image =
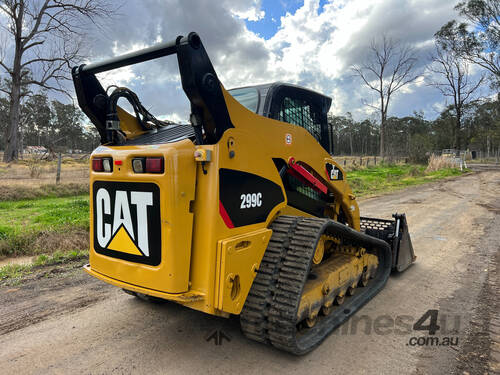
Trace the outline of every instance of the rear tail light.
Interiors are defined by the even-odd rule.
[[[133,159],[132,163],[133,169],[135,173],[144,173],[144,159],[142,158],[135,158],[137,159]]]
[[[105,172],[111,172],[112,170],[112,160],[108,158],[104,158],[106,159],[103,159],[103,167]]]
[[[144,158],[134,158],[132,161],[132,166],[135,173],[164,173],[164,161],[163,157],[146,157]]]
[[[163,173],[164,166],[163,165],[163,158],[159,157],[161,158],[146,158],[146,173]]]
[[[112,158],[93,158],[92,161],[92,170],[95,172],[112,172],[113,168],[112,167]]]

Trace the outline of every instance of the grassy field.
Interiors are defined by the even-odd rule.
[[[458,168],[449,168],[431,172],[426,172],[426,166],[422,165],[411,165],[404,164],[400,165],[382,165],[378,166],[352,170],[347,173],[348,182],[356,195],[361,196],[367,196],[384,192],[388,192],[407,187],[463,174]]]
[[[88,245],[89,211],[88,203],[90,199],[86,196],[49,198],[13,201],[0,201],[0,257],[10,256],[35,255],[43,252],[50,253],[60,250],[86,249]]]

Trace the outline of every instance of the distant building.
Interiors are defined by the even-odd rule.
[[[43,154],[47,152],[47,150],[45,147],[41,146],[26,146],[24,150],[24,153],[27,154]]]

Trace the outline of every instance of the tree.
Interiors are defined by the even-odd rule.
[[[447,41],[447,46],[452,49],[454,53],[458,55],[472,63],[477,64],[491,73],[492,82],[492,86],[500,89],[500,3],[496,0],[469,0],[459,2],[455,8],[459,13],[467,22],[458,22],[453,20],[444,25],[436,34],[437,37]]]
[[[473,99],[473,96],[484,80],[484,75],[481,75],[478,79],[474,79],[470,73],[470,63],[450,48],[448,40],[443,40],[436,34],[436,50],[432,58],[432,63],[428,68],[430,74],[427,78],[428,85],[433,86],[440,91],[443,96],[451,98],[455,117],[455,124],[452,135],[453,143],[452,148],[461,149],[461,131],[465,106]]]
[[[0,97],[0,142],[4,142],[5,141],[3,137],[3,136],[6,132],[9,118],[9,102],[6,98],[2,97]]]
[[[57,101],[52,101],[52,107],[54,110],[53,126],[58,132],[58,138],[65,138],[65,143],[71,150],[82,149],[81,144],[82,129],[81,124],[82,114],[80,110],[71,104],[64,104]]]
[[[112,14],[113,10],[105,0],[0,0],[0,11],[7,20],[7,27],[3,27],[9,36],[9,40],[0,49],[0,67],[7,73],[11,83],[10,88],[2,91],[7,93],[10,102],[9,109],[9,123],[6,139],[6,148],[4,154],[4,161],[9,162],[18,158],[18,142],[21,106],[23,87],[26,92],[29,87],[36,86],[49,90],[65,92],[64,82],[69,79],[70,66],[75,64],[83,58],[81,54],[86,28],[89,23],[94,23],[102,16]]]
[[[59,151],[66,152],[70,150],[80,150],[91,151],[99,142],[95,140],[98,139],[97,132],[93,126],[85,127],[82,125],[83,114],[80,109],[71,104],[65,104],[55,100],[50,101],[46,93],[42,91],[41,93],[29,97],[22,106],[22,111],[23,115],[20,127],[20,133],[26,145],[37,146],[43,146],[52,153]]]
[[[423,113],[414,112],[413,116],[407,116],[402,118],[392,117],[388,118],[387,123],[387,131],[388,139],[387,146],[389,146],[389,155],[403,155],[408,157],[412,162],[425,162],[428,156],[428,152],[432,151],[433,143],[430,123],[424,119]]]
[[[500,145],[500,101],[484,100],[472,103],[468,115],[464,120],[464,124],[468,131],[469,140],[468,141],[471,147],[478,148],[486,151],[486,157],[490,157],[496,148],[497,152]]]
[[[415,80],[422,75],[414,72],[417,61],[416,53],[412,47],[405,45],[400,45],[400,43],[384,35],[379,43],[373,40],[369,49],[369,54],[365,63],[361,65],[354,65],[352,68],[356,75],[360,77],[366,86],[377,93],[380,101],[378,106],[372,106],[380,112],[380,155],[383,157],[385,153],[385,134],[388,110],[390,101],[394,93]]]
[[[330,114],[328,116],[329,131],[335,155],[372,155],[377,153],[378,147],[378,130],[377,125],[366,119],[360,122],[355,121],[352,117],[351,113],[347,112],[345,116],[337,116]]]
[[[20,134],[24,139],[24,143],[27,145],[46,146],[46,144],[49,140],[53,140],[55,136],[55,129],[52,125],[52,120],[54,115],[49,99],[45,91],[38,94],[30,96],[23,105],[22,112],[24,114],[23,118],[20,122]]]

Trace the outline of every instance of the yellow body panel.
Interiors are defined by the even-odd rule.
[[[217,268],[216,279],[218,283],[216,290],[216,308],[222,311],[234,314],[240,314],[257,270],[259,266],[272,233],[270,229],[262,229],[257,231],[219,241],[217,256]]]
[[[194,145],[189,140],[185,140],[167,145],[158,145],[158,147],[144,146],[113,147],[101,146],[94,151],[93,157],[112,156],[114,161],[122,161],[122,166],[114,165],[113,173],[91,172],[90,185],[90,195],[93,196],[93,183],[97,181],[144,182],[151,182],[159,185],[161,202],[162,258],[161,264],[157,267],[131,262],[116,258],[109,257],[98,253],[94,250],[94,241],[93,204],[91,204],[90,263],[92,269],[102,274],[125,281],[131,284],[155,290],[171,293],[180,293],[189,291],[189,266],[191,254],[191,246],[193,215],[190,211],[190,201],[194,200],[196,166],[193,161]],[[165,173],[157,175],[149,174],[137,174],[132,171],[132,157],[151,156],[163,156],[165,160]]]
[[[240,313],[271,235],[270,224],[277,215],[289,214],[306,216],[310,215],[287,205],[285,192],[281,178],[272,159],[279,158],[287,161],[292,157],[298,162],[307,164],[335,196],[336,205],[329,214],[334,218],[342,205],[349,227],[359,230],[359,211],[342,169],[306,130],[301,127],[260,116],[246,109],[223,89],[224,96],[234,128],[227,130],[216,144],[196,146],[189,140],[159,145],[125,146],[102,146],[96,149],[92,157],[112,156],[114,161],[121,160],[123,164],[111,173],[100,173],[91,171],[91,198],[93,181],[153,182],[160,188],[162,258],[158,266],[145,265],[99,254],[94,249],[93,238],[94,222],[91,202],[91,240],[90,265],[86,270],[95,277],[123,288],[175,301],[195,309],[222,316]],[[219,212],[219,171],[224,168],[255,174],[275,183],[281,187],[285,200],[273,208],[264,222],[232,228],[227,226]],[[132,173],[132,158],[140,156],[163,156],[165,161],[165,173],[156,175]],[[327,162],[336,166],[343,174],[344,180],[330,181],[326,175],[325,166]],[[130,138],[136,137],[133,120],[127,119]],[[239,281],[237,294],[234,289],[235,280]]]
[[[135,292],[145,294],[164,299],[173,301],[184,304],[195,301],[203,300],[204,295],[196,292],[189,292],[177,294],[167,293],[162,292],[151,289],[145,288],[128,283],[115,279],[109,277],[105,275],[98,272],[91,268],[90,264],[88,264],[83,267],[88,274],[112,285],[129,290]]]

